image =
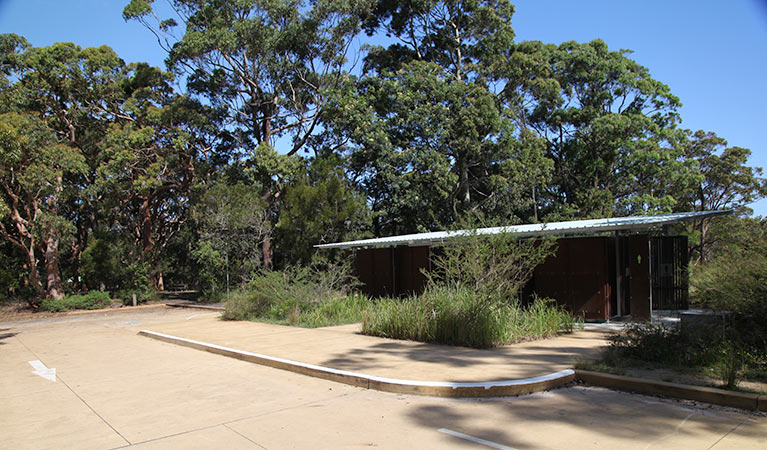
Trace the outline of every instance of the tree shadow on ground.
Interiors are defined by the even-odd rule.
[[[0,345],[5,345],[6,343],[1,341],[8,339],[17,335],[19,333],[13,332],[7,332],[11,330],[7,328],[3,329],[0,329]]]
[[[549,448],[603,448],[626,447],[637,448],[698,445],[702,448],[708,448],[737,427],[739,436],[754,440],[754,444],[764,437],[767,430],[767,420],[749,413],[707,406],[697,407],[690,403],[594,388],[576,386],[527,396],[486,399],[447,400],[414,407],[407,412],[409,420],[426,428],[439,429],[444,428],[518,449]],[[487,417],[492,417],[496,422],[488,422]],[[674,442],[663,443],[668,439]]]
[[[584,349],[577,347],[528,347],[516,353],[513,348],[482,350],[406,341],[387,341],[368,346],[356,348],[333,354],[320,365],[340,369],[357,371],[380,368],[387,368],[405,361],[428,366],[445,366],[449,368],[469,368],[479,365],[487,365],[513,367],[527,369],[534,371],[530,376],[536,376],[560,370],[565,366],[571,366],[575,359],[584,356]],[[467,381],[462,379],[442,379],[438,381]],[[504,379],[509,377],[497,378]]]

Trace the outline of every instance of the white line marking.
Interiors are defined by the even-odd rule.
[[[411,386],[448,387],[453,389],[462,388],[481,387],[486,390],[498,386],[512,386],[532,384],[566,377],[575,374],[574,370],[567,369],[537,377],[521,379],[481,382],[451,382],[406,380],[383,377],[325,367],[246,351],[218,345],[142,329],[138,334],[163,337],[168,339],[191,343],[196,345],[224,351],[287,364],[333,374],[356,377],[369,380],[392,384]]]
[[[212,313],[202,313],[193,315],[185,319],[185,320],[189,320],[196,317],[203,316],[220,314],[219,312],[216,312]]]
[[[478,444],[497,449],[502,450],[516,450],[515,448],[506,446],[490,441],[468,435],[444,428],[437,430],[442,433],[473,442]]]
[[[39,360],[35,360],[27,362],[35,369],[33,373],[39,376],[49,380],[56,383],[56,368],[48,368]]]

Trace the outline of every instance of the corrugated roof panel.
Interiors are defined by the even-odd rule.
[[[474,233],[481,235],[490,235],[504,233],[513,233],[520,237],[529,237],[553,235],[588,234],[625,230],[642,230],[702,218],[728,214],[732,214],[734,210],[719,210],[715,211],[689,212],[660,215],[582,220],[485,228],[474,230],[462,230],[422,233],[317,245],[314,247],[328,249],[335,248],[344,249],[370,247],[383,247],[404,245],[413,246],[428,245],[443,242],[455,237],[464,236]]]

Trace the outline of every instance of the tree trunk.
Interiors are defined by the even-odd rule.
[[[45,261],[47,280],[47,295],[54,299],[60,299],[64,297],[64,292],[59,265],[59,247],[60,239],[56,230],[49,230],[49,235],[46,241]]]
[[[147,256],[152,251],[154,246],[153,235],[153,226],[150,207],[150,200],[148,197],[143,200],[141,208],[141,224],[142,252],[142,256]]]
[[[273,257],[271,245],[271,236],[266,235],[262,242],[263,264],[264,269],[271,270],[273,266]]]
[[[156,280],[155,285],[156,289],[160,291],[164,291],[164,281],[162,271],[158,271],[156,276]]]
[[[459,184],[458,188],[459,194],[459,203],[461,212],[465,211],[469,208],[471,199],[470,196],[469,184],[468,167],[465,158],[461,157],[458,161],[459,179]]]
[[[27,257],[27,263],[29,267],[29,285],[33,288],[40,298],[45,297],[46,293],[40,278],[37,266],[37,259],[35,253],[35,243],[33,239],[29,245],[29,249],[25,249]],[[40,306],[36,304],[32,306]]]
[[[705,264],[707,260],[706,237],[708,227],[706,224],[706,220],[702,219],[700,223],[700,253],[701,263]]]

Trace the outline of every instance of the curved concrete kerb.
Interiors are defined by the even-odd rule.
[[[460,382],[420,381],[396,379],[336,369],[255,353],[146,330],[142,330],[137,334],[166,342],[205,351],[258,364],[359,387],[387,392],[444,397],[489,397],[519,395],[551,389],[575,381],[575,371],[568,369],[538,377],[522,379],[484,382]]]

